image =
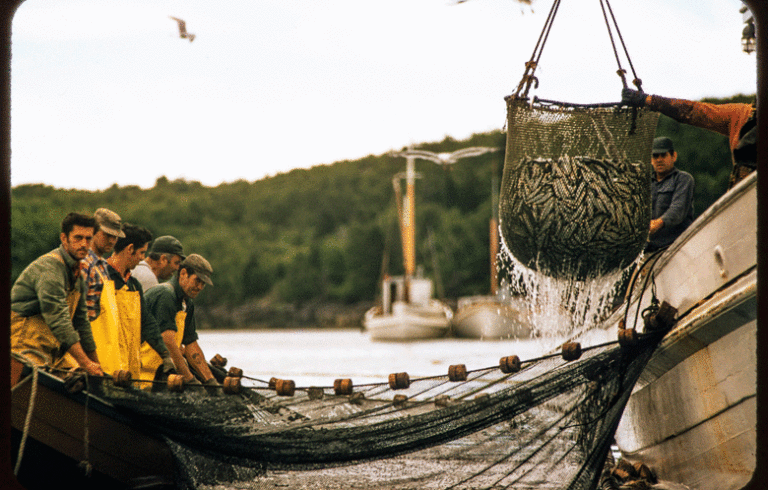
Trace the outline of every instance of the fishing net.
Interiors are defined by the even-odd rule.
[[[93,388],[95,393],[167,440],[179,463],[179,488],[203,488],[239,480],[237,488],[265,488],[280,487],[318,489],[352,488],[445,489],[595,489],[607,459],[614,432],[633,386],[661,335],[648,333],[632,346],[611,342],[582,349],[578,344],[568,343],[561,352],[522,362],[514,355],[502,358],[497,366],[468,371],[464,365],[451,366],[447,375],[412,379],[405,373],[392,373],[389,382],[354,386],[351,380],[336,380],[333,387],[298,387],[285,392],[286,380],[271,380],[275,386],[246,376],[238,393],[199,388],[176,393],[165,390],[155,392],[103,382]]]
[[[507,99],[507,145],[500,197],[500,228],[505,250],[526,267],[557,278],[582,280],[597,277],[625,268],[637,259],[647,240],[651,215],[650,188],[650,152],[659,114],[643,109],[623,108],[607,105],[580,106],[562,103],[538,101],[533,102],[510,95]]]

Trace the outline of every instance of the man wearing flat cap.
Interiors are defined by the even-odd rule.
[[[113,252],[117,239],[126,237],[122,230],[122,221],[118,214],[106,208],[100,208],[95,211],[94,216],[97,227],[87,255],[83,262],[87,287],[86,300],[89,321],[93,321],[100,315],[100,299],[104,284],[109,276],[106,259]]]
[[[668,247],[692,223],[694,214],[693,205],[694,179],[692,175],[675,167],[677,156],[672,140],[667,137],[658,137],[653,140],[652,153],[652,166],[654,171],[651,180],[652,216],[651,216],[649,241],[646,247],[645,252],[651,252]]]
[[[145,295],[147,306],[154,316],[165,343],[178,372],[187,384],[202,384],[217,387],[218,383],[211,372],[202,350],[198,344],[195,321],[193,300],[207,285],[211,286],[213,270],[209,262],[199,254],[191,254],[184,259],[177,272],[170,280],[148,290]],[[141,346],[142,358],[141,379],[154,380],[162,361],[150,346],[145,343]]]
[[[132,272],[132,274],[142,285],[143,291],[147,291],[152,287],[171,278],[178,269],[180,264],[185,258],[182,245],[179,240],[172,236],[167,235],[156,238],[153,242],[149,250],[145,259],[140,262]]]

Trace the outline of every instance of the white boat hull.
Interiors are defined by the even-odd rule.
[[[411,304],[399,301],[392,304],[392,311],[384,314],[379,306],[372,308],[365,313],[364,326],[372,340],[383,341],[402,341],[426,339],[443,337],[447,334],[453,314],[451,308],[437,300],[431,300],[425,304]]]
[[[526,318],[526,313],[516,306],[511,304],[507,304],[504,300],[494,296],[471,297],[464,302],[460,299],[458,308],[453,317],[451,328],[455,336],[465,338],[488,339],[520,339],[529,338],[531,334],[531,327]]]
[[[623,455],[633,461],[641,461],[653,468],[661,479],[676,482],[698,490],[736,490],[744,487],[752,477],[756,462],[756,316],[757,309],[756,236],[756,178],[753,174],[704,213],[660,258],[654,270],[657,297],[678,309],[678,322],[662,341],[637,383],[616,433],[616,442]],[[640,309],[648,305],[650,291],[640,299]]]

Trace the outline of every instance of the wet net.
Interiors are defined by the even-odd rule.
[[[388,383],[354,386],[351,380],[336,380],[331,387],[294,387],[285,380],[262,381],[244,376],[238,392],[199,388],[176,393],[165,390],[155,392],[103,382],[92,388],[95,394],[111,402],[125,414],[166,438],[178,461],[180,488],[207,488],[238,480],[237,488],[266,488],[279,487],[317,489],[353,488],[442,489],[595,489],[623,410],[634,384],[661,336],[648,333],[632,346],[611,342],[583,349],[576,343],[566,343],[560,352],[523,362],[514,355],[500,359],[499,365],[470,371],[463,365],[450,366],[447,375],[412,379],[405,373],[392,373]]]
[[[637,259],[647,240],[651,214],[650,191],[650,152],[659,114],[644,109],[622,108],[610,105],[581,106],[554,102],[535,101],[511,96],[507,98],[507,143],[500,201],[500,230],[505,249],[526,267],[557,278],[582,280],[602,276],[627,267]]]

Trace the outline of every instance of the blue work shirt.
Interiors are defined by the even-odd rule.
[[[654,234],[649,236],[649,243],[645,250],[652,251],[669,246],[692,222],[694,213],[693,206],[694,180],[692,174],[675,168],[661,181],[657,180],[654,172],[651,179],[652,219],[662,218],[664,226]]]

